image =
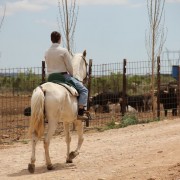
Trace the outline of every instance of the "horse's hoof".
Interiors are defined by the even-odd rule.
[[[66,163],[73,163],[73,161],[71,160],[66,160]]]
[[[34,173],[35,169],[35,164],[28,164],[28,169],[30,173]]]
[[[53,170],[54,168],[52,164],[48,164],[50,165],[47,165],[47,169],[49,170]]]
[[[79,156],[79,152],[73,151],[69,154],[69,158],[72,159],[74,159],[78,154]]]

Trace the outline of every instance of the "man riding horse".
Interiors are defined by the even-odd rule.
[[[88,92],[87,88],[82,84],[87,77],[87,71],[86,52],[74,54],[72,58],[67,50],[61,47],[60,48],[61,36],[57,31],[51,33],[51,37],[52,45],[47,51],[45,55],[45,59],[47,66],[48,82],[44,83],[40,85],[34,89],[31,98],[31,106],[30,108],[31,112],[27,115],[31,115],[29,129],[29,134],[32,140],[32,152],[30,162],[28,165],[28,169],[30,173],[34,173],[35,169],[35,165],[36,157],[35,153],[36,145],[39,139],[44,135],[44,145],[46,164],[48,170],[52,170],[54,168],[51,162],[51,159],[49,153],[49,149],[50,141],[56,129],[58,122],[62,122],[64,127],[64,131],[67,148],[66,159],[66,163],[72,163],[74,158],[78,155],[82,144],[84,139],[83,136],[83,129],[84,125],[82,120],[87,120],[89,117],[85,108],[87,105],[87,100]],[[77,146],[75,150],[70,152],[71,148],[70,147],[71,138],[70,133],[70,124],[74,124],[78,135],[78,139]],[[45,129],[45,122],[48,122],[47,127],[49,128]],[[69,83],[71,82],[71,86],[67,86],[66,82]],[[73,85],[77,90],[72,87]]]
[[[86,120],[87,118],[84,114],[85,109],[87,106],[88,93],[88,89],[84,86],[82,82],[73,77],[73,75],[72,58],[67,49],[63,48],[60,46],[61,40],[61,35],[59,32],[55,31],[54,30],[51,34],[51,38],[52,44],[50,48],[46,51],[45,56],[45,61],[47,65],[47,70],[48,76],[52,75],[54,73],[58,73],[64,77],[66,81],[72,81],[74,84],[79,94],[78,101],[78,119]]]

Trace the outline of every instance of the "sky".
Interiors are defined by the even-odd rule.
[[[77,53],[82,52],[86,49],[87,53],[87,59],[92,59],[94,65],[121,62],[125,59],[132,62],[141,61],[147,61],[148,59],[147,51],[145,45],[145,35],[149,28],[149,25],[146,0],[76,0],[79,7],[77,22],[74,39],[75,43],[75,50]],[[18,68],[39,67],[44,59],[44,52],[51,46],[50,35],[53,30],[59,31],[59,28],[57,19],[59,19],[58,0],[0,0],[0,20],[2,19],[3,9],[6,3],[6,15],[1,29],[0,30],[0,68]],[[165,26],[168,30],[162,54],[163,58],[167,58],[167,49],[170,53],[170,56],[179,55],[180,47],[180,25],[179,21],[180,15],[180,0],[166,0],[165,7]]]

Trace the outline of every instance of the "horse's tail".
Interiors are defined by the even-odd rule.
[[[44,102],[45,98],[43,89],[41,88],[43,87],[38,86],[33,92],[31,99],[31,115],[29,131],[29,135],[31,136],[33,132],[39,139],[44,133]]]

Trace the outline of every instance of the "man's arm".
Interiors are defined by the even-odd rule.
[[[73,71],[72,62],[72,58],[67,50],[64,55],[65,57],[65,64],[68,71],[71,76],[73,76]]]

